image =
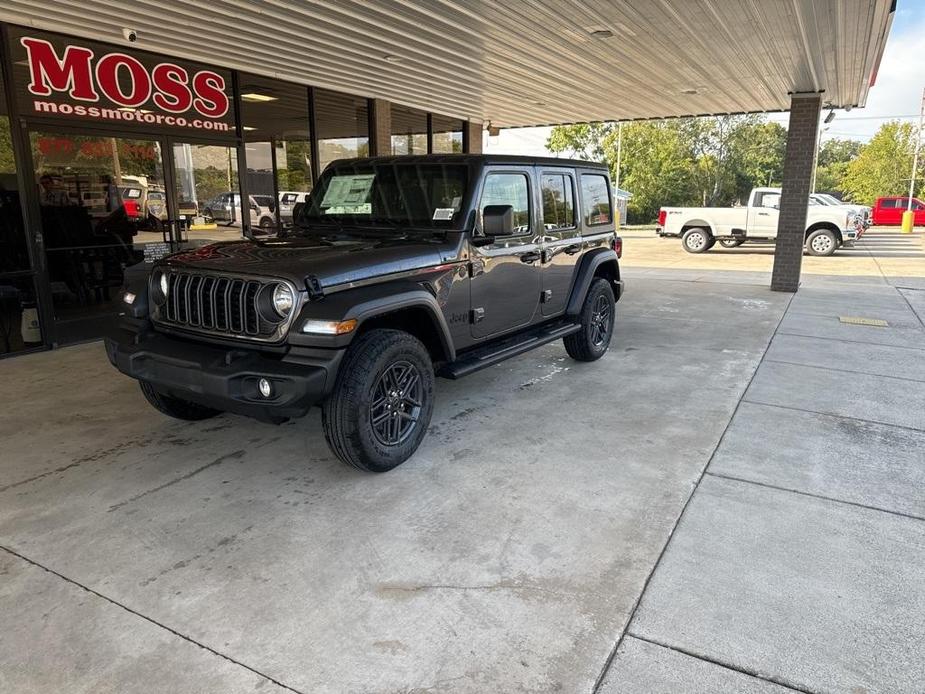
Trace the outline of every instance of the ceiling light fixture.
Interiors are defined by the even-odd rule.
[[[259,103],[268,102],[277,100],[277,97],[265,94],[253,92],[246,93],[242,93],[240,98],[244,101]]]
[[[387,54],[383,56],[385,61],[392,63],[399,63],[403,61],[403,58],[397,55],[391,54]]]
[[[590,31],[590,36],[595,39],[602,40],[612,38],[614,35],[612,31],[608,29],[598,29]]]

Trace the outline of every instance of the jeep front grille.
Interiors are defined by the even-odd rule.
[[[261,280],[222,275],[205,274],[165,270],[168,290],[166,301],[158,306],[155,316],[156,321],[167,325],[209,334],[269,341],[282,337],[282,330],[288,320],[273,315],[273,320],[267,319],[268,310],[261,311],[259,301],[262,294],[270,293],[279,282],[275,280]]]

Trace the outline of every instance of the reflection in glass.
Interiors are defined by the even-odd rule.
[[[522,174],[497,173],[488,175],[485,181],[480,206],[480,214],[488,205],[510,205],[513,209],[513,219],[515,235],[529,232],[530,218],[529,193],[527,177]]]
[[[434,153],[461,153],[463,150],[463,121],[459,119],[453,119],[437,114],[432,114],[433,150]]]
[[[391,107],[391,151],[393,155],[427,154],[427,113],[403,106],[394,104]]]
[[[93,136],[77,136],[45,132],[32,132],[31,142],[43,237],[55,314],[57,320],[82,319],[94,316],[114,316],[118,308],[118,295],[128,270],[144,260],[144,239],[138,239],[139,234],[150,233],[160,242],[161,234],[151,231],[161,225],[156,200],[148,201],[149,193],[163,192],[163,172],[160,145],[157,141]]]
[[[7,276],[0,274],[0,356],[25,349],[40,346],[43,340],[33,278],[28,276]]]
[[[314,89],[315,113],[319,155],[319,170],[323,170],[330,162],[339,159],[369,156],[369,116],[367,99],[324,89]]]
[[[609,180],[605,175],[591,174],[583,174],[581,178],[582,200],[585,224],[589,226],[609,223],[613,220],[609,192]]]
[[[241,221],[242,217],[236,151],[233,147],[177,143],[174,147],[175,176],[176,188],[175,192],[180,218],[186,229],[183,237],[195,246],[218,240],[232,240],[242,237]],[[259,221],[259,215],[251,215],[251,222]]]
[[[542,188],[544,227],[547,230],[554,230],[575,227],[573,191],[570,177],[560,174],[547,174],[542,177]]]
[[[18,186],[10,132],[9,118],[3,113],[0,117],[0,273],[9,272],[26,271],[30,269],[30,261],[27,248],[25,230],[22,213],[22,201]],[[0,99],[2,99],[2,90],[0,90]]]
[[[258,234],[274,233],[291,226],[294,202],[304,201],[305,194],[312,190],[311,145],[310,121],[308,110],[308,91],[306,87],[259,76],[241,74],[241,91],[251,97],[242,99],[242,123],[244,130],[248,191],[263,210],[261,223],[253,230]],[[272,223],[267,223],[266,211],[272,218]]]

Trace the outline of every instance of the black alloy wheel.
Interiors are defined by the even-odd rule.
[[[373,398],[369,406],[369,415],[374,435],[381,444],[388,446],[399,445],[409,438],[417,425],[421,414],[423,402],[423,391],[421,375],[416,365],[401,359],[387,367],[380,377],[374,389]]]
[[[613,303],[603,293],[596,297],[593,308],[590,321],[591,332],[590,333],[590,340],[593,346],[599,348],[610,338],[610,328],[613,312]]]

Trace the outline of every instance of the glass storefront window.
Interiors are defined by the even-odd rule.
[[[242,237],[242,214],[236,148],[220,145],[185,143],[176,143],[173,148],[176,203],[180,217],[187,229],[183,238],[197,246],[217,240],[232,240]],[[252,204],[249,210],[252,225],[259,224],[259,210]]]
[[[257,234],[272,234],[291,226],[294,202],[304,201],[305,196],[312,188],[310,120],[308,110],[308,92],[306,87],[257,76],[240,75],[240,84],[242,111],[242,123],[245,141],[245,158],[247,163],[246,188],[262,211],[260,222],[253,231]]]
[[[393,155],[427,154],[427,113],[399,105],[393,104],[391,108],[391,151]]]
[[[318,142],[319,160],[319,171],[323,170],[330,162],[339,159],[369,156],[369,112],[367,99],[324,89],[316,88],[314,92],[316,137]]]
[[[437,114],[432,114],[433,153],[461,153],[463,150],[463,128],[464,124],[462,120],[451,118]]]
[[[25,349],[42,346],[43,338],[34,277],[32,273],[22,212],[22,197],[19,190],[4,83],[0,72],[0,357]]]
[[[59,322],[78,321],[93,317],[112,318],[117,312],[120,288],[133,267],[143,262],[145,238],[138,239],[139,234],[151,233],[157,241],[163,240],[158,230],[163,223],[163,207],[148,204],[148,194],[165,190],[160,141],[99,136],[84,136],[48,131],[32,131],[30,135],[42,231],[55,316]],[[75,325],[72,339],[82,339],[87,326]]]

